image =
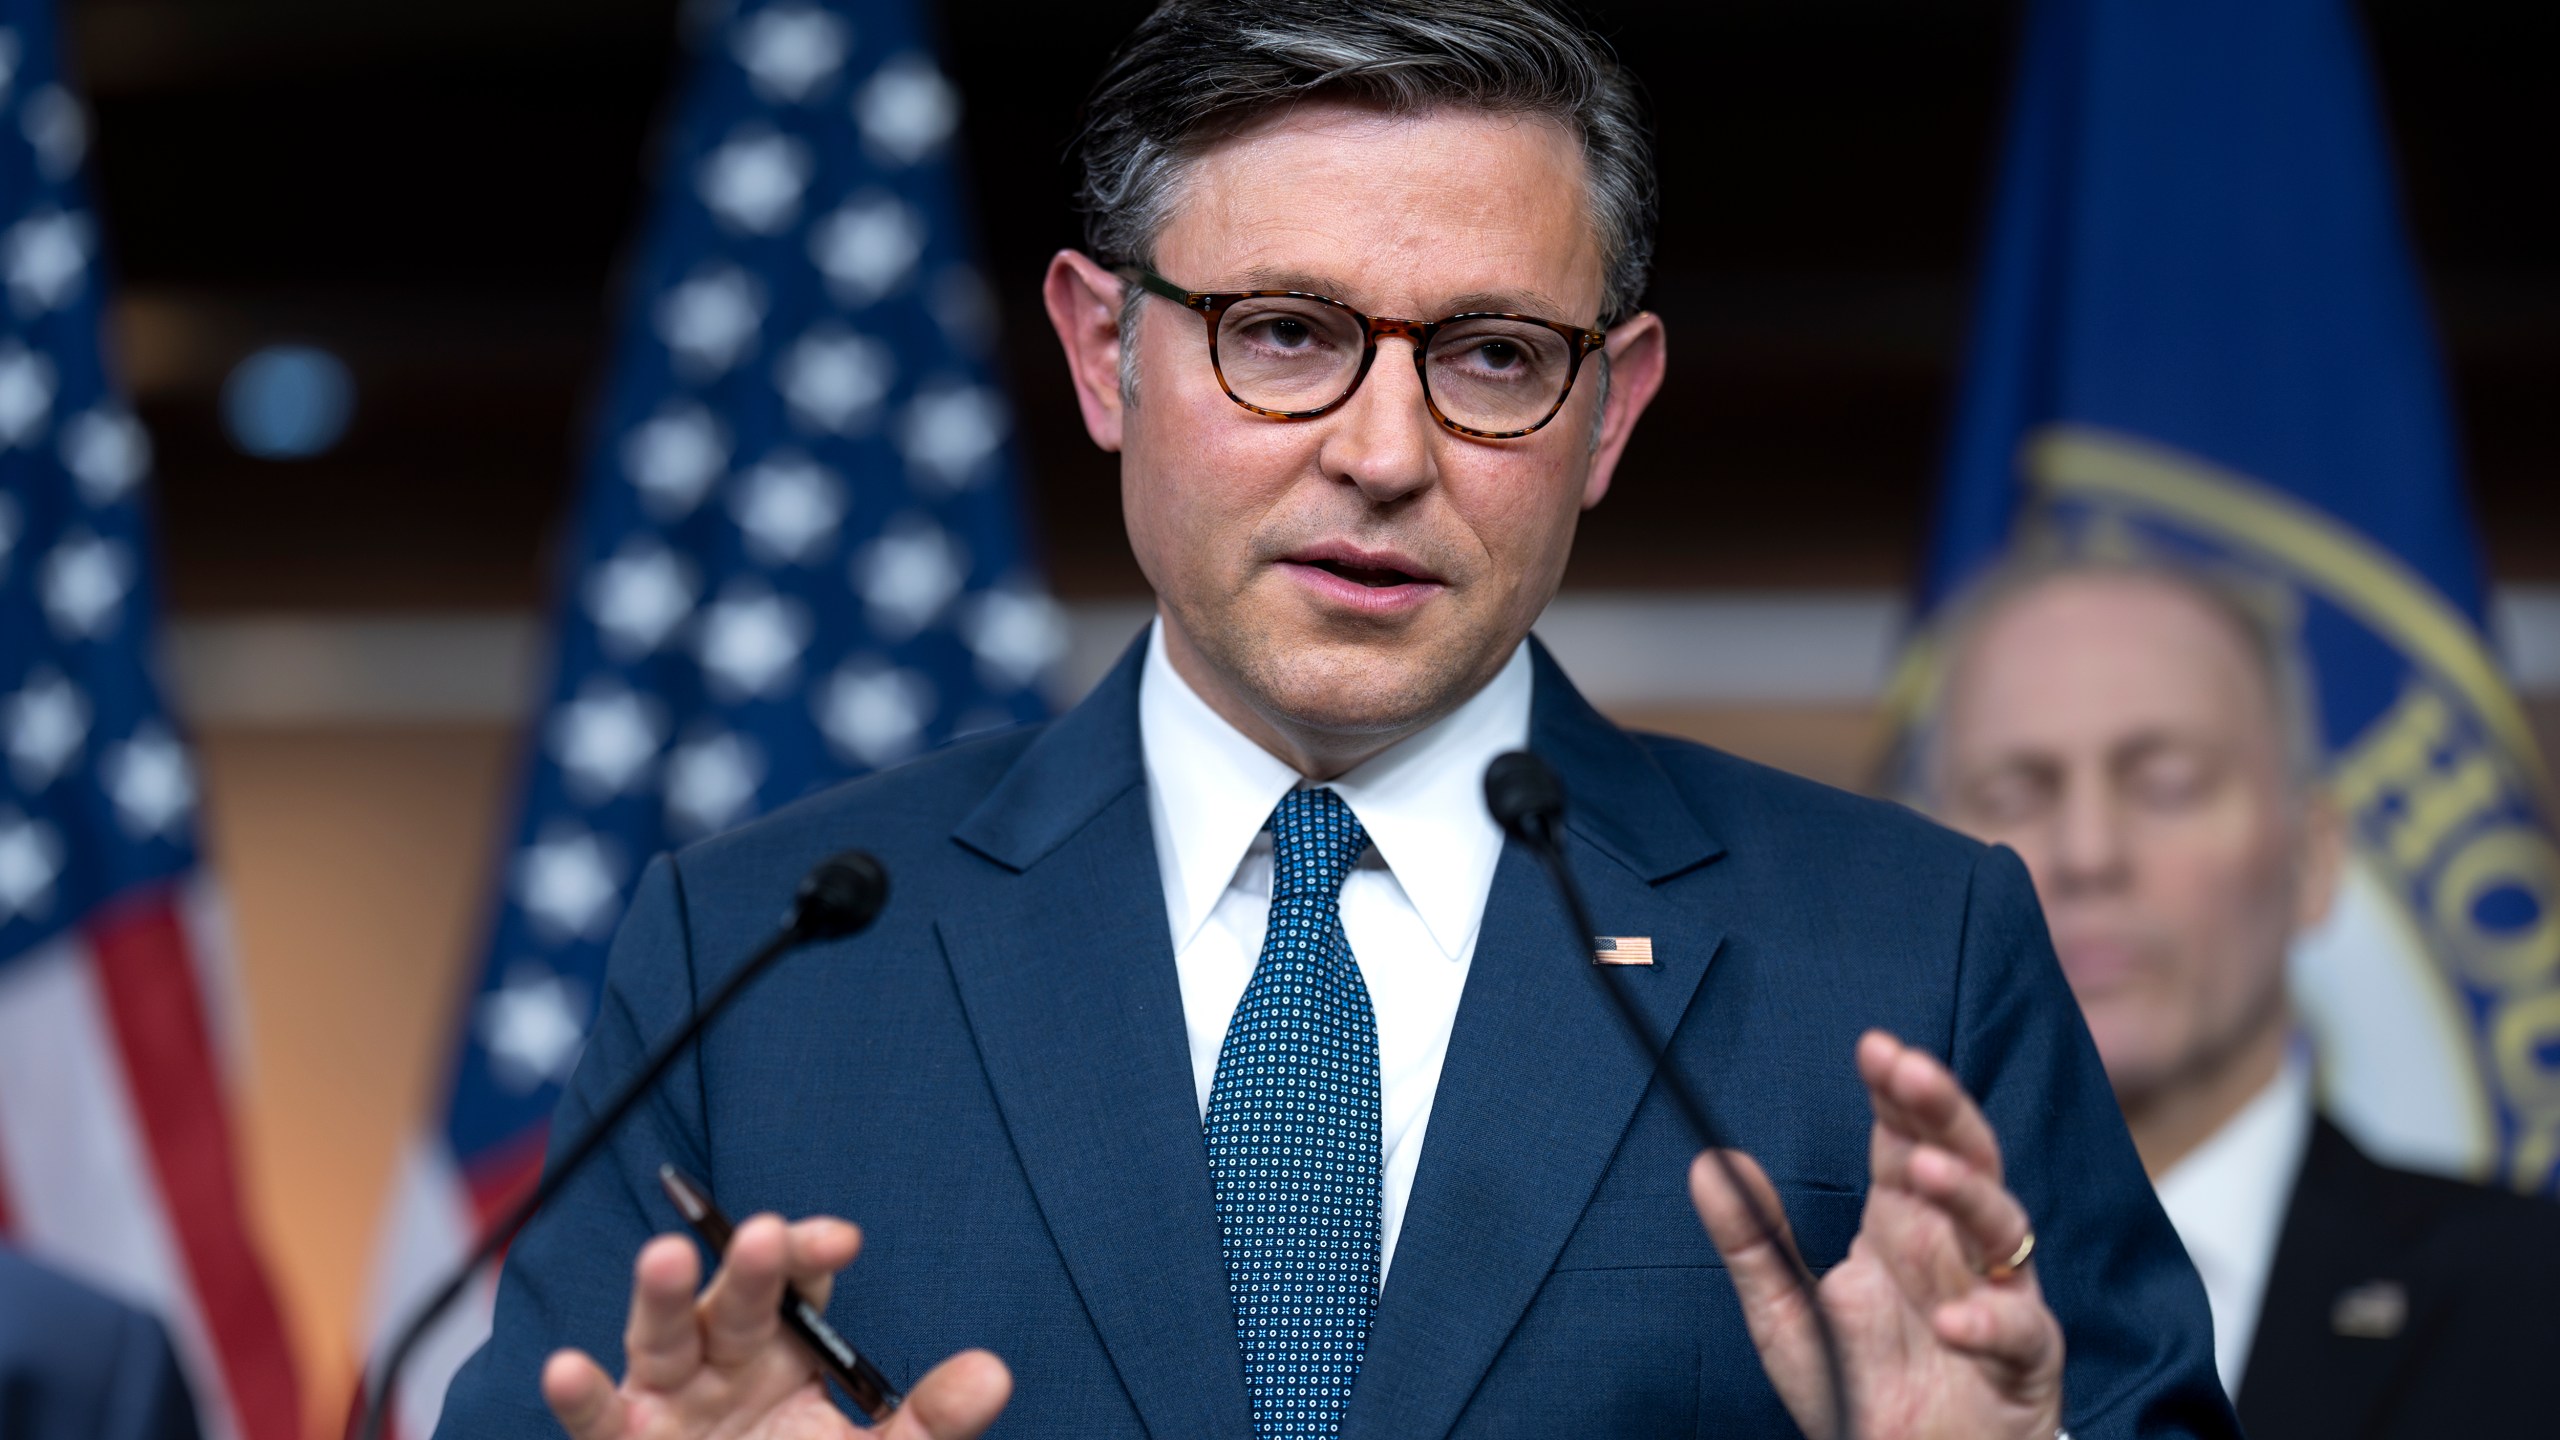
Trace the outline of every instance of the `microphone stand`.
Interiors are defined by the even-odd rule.
[[[810,942],[846,937],[868,926],[886,900],[886,877],[877,861],[858,851],[824,860],[805,877],[785,922],[697,1008],[688,1021],[657,1041],[638,1070],[542,1177],[534,1190],[485,1231],[478,1245],[404,1325],[381,1363],[360,1431],[361,1440],[380,1440],[402,1369],[435,1322],[456,1302],[484,1264],[508,1247],[532,1217],[576,1175],[682,1053],[719,1014],[778,959]]]
[[[1668,1036],[1657,1046],[1639,1009],[1613,973],[1596,976],[1628,1031],[1692,1131],[1741,1200],[1756,1230],[1781,1256],[1814,1324],[1832,1401],[1836,1440],[1855,1440],[1847,1378],[1838,1340],[1818,1294],[1818,1281],[1794,1244],[1783,1241],[1780,1226],[1754,1189],[1746,1185],[1704,1103],[1667,1058]],[[1523,750],[1498,757],[1486,774],[1487,807],[1509,835],[1521,841],[1540,860],[1576,931],[1577,954],[1583,953],[1597,934],[1582,894],[1566,860],[1559,833],[1564,797],[1561,783],[1541,758]]]

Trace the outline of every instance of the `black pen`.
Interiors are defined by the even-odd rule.
[[[821,1368],[874,1423],[883,1422],[893,1414],[903,1399],[882,1373],[827,1323],[819,1309],[787,1283],[780,1311],[781,1322],[811,1351]],[[704,1187],[670,1164],[662,1164],[659,1171],[662,1187],[694,1233],[719,1257],[724,1256],[735,1228]]]

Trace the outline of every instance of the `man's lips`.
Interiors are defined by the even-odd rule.
[[[1384,588],[1407,584],[1439,584],[1439,577],[1417,560],[1394,549],[1369,549],[1340,542],[1327,542],[1300,549],[1282,557],[1282,562],[1322,570],[1369,588]]]
[[[2076,935],[2067,932],[2056,937],[2057,958],[2074,988],[2088,994],[2101,994],[2129,984],[2151,968],[2147,947],[2129,937],[2118,935]]]
[[[1366,614],[1389,615],[1414,609],[1445,588],[1444,583],[1418,561],[1397,551],[1364,549],[1340,544],[1326,544],[1295,551],[1277,561],[1281,568],[1320,597]]]

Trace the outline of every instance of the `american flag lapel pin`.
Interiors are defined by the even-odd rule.
[[[2409,1309],[2407,1289],[2399,1283],[2389,1280],[2375,1280],[2347,1289],[2338,1296],[2330,1310],[2333,1332],[2343,1337],[2381,1340],[2396,1337],[2405,1325]]]
[[[1593,940],[1592,961],[1596,965],[1650,966],[1654,963],[1653,944],[1650,936],[1595,936]]]

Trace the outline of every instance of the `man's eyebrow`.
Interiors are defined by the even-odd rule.
[[[1444,303],[1442,314],[1456,314],[1486,312],[1527,314],[1543,318],[1558,319],[1577,324],[1583,323],[1577,318],[1569,315],[1562,304],[1535,292],[1515,291],[1483,291],[1454,296]]]
[[[2107,756],[2110,767],[2120,769],[2135,766],[2158,754],[2175,751],[2191,751],[2216,762],[2227,758],[2233,747],[2220,738],[2209,733],[2172,726],[2150,726],[2112,745]]]
[[[1340,277],[1314,272],[1280,269],[1275,267],[1257,266],[1242,271],[1236,281],[1237,288],[1248,289],[1292,290],[1339,298],[1352,287]]]
[[[1433,314],[1401,317],[1413,319],[1434,319],[1450,315],[1481,312],[1518,313],[1582,323],[1565,314],[1565,306],[1539,293],[1525,290],[1495,291],[1466,292],[1441,301]],[[1291,290],[1320,295],[1356,305],[1348,293],[1357,288],[1341,277],[1322,273],[1263,266],[1242,270],[1235,283],[1237,288],[1252,290]]]
[[[2058,779],[2068,768],[2063,759],[2051,751],[2034,748],[2021,748],[2003,751],[1962,770],[1957,778],[1969,784],[2005,776],[2018,775],[2047,785]]]

